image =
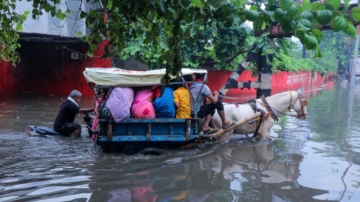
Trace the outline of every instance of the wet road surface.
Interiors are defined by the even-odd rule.
[[[232,135],[228,142],[218,144],[206,143],[190,150],[172,149],[165,149],[161,156],[128,155],[117,151],[105,153],[98,149],[88,137],[84,127],[81,138],[67,137],[56,137],[44,138],[27,136],[25,130],[27,125],[44,125],[51,126],[61,102],[67,96],[38,95],[29,93],[20,95],[3,95],[0,104],[0,201],[164,201],[294,201],[360,201],[360,106],[360,86],[358,85],[353,95],[345,88],[336,85],[334,89],[318,91],[308,96],[308,120],[299,120],[289,116],[281,117],[278,123],[271,130],[272,141],[260,141],[254,142],[244,139],[244,135]],[[80,106],[87,107],[93,104],[90,96],[82,99]],[[80,117],[76,119],[84,126],[84,122]]]

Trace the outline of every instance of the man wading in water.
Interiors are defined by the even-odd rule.
[[[94,111],[94,108],[81,108],[77,105],[81,99],[82,95],[79,91],[75,90],[73,90],[70,94],[68,98],[61,104],[59,112],[54,122],[54,128],[57,132],[66,134],[70,135],[74,132],[75,137],[80,137],[81,133],[81,125],[75,122],[74,123],[75,116],[79,113],[81,114]]]

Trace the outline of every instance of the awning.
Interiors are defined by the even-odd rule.
[[[86,68],[83,74],[85,78],[88,83],[92,82],[97,85],[106,86],[144,86],[159,85],[161,84],[161,80],[165,75],[167,69],[163,69],[144,71],[137,71],[127,70],[116,68]],[[207,70],[201,69],[196,69],[182,68],[182,75],[188,75],[196,73],[202,74],[207,73]],[[170,75],[171,79],[176,78],[176,76]]]

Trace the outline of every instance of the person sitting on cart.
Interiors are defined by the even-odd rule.
[[[136,92],[133,104],[131,107],[131,114],[133,118],[151,119],[155,118],[155,111],[152,103],[154,99],[155,94],[153,89],[151,88],[144,88],[142,89],[141,89]]]
[[[161,91],[160,95],[156,98],[155,99],[153,103],[154,111],[155,109],[156,118],[174,118],[176,113],[176,111],[175,106],[173,101],[174,99],[174,92],[173,88],[169,86],[165,86],[164,88],[160,87],[162,89],[156,88],[159,89],[159,93]]]
[[[191,103],[192,113],[194,113],[194,103],[196,103],[197,110],[197,118],[205,118],[205,121],[202,127],[202,131],[205,133],[213,133],[218,130],[209,126],[209,125],[212,118],[215,113],[215,109],[216,109],[222,121],[223,129],[226,129],[231,126],[235,124],[232,120],[230,121],[226,119],[224,109],[223,103],[218,99],[219,93],[218,91],[211,92],[208,86],[205,84],[203,82],[205,74],[195,74],[195,82],[191,85],[190,89],[191,97]],[[211,103],[203,104],[205,99],[209,99]]]
[[[80,113],[81,114],[94,111],[94,108],[80,108],[78,104],[81,99],[82,95],[79,91],[75,90],[73,90],[70,94],[68,98],[61,104],[60,109],[56,118],[53,126],[56,131],[60,133],[68,134],[69,135],[73,133],[74,133],[76,137],[80,137],[81,133],[81,125],[75,122],[74,121],[76,115]]]
[[[97,131],[98,127],[99,114],[100,106],[101,104],[105,102],[106,97],[107,93],[107,89],[101,88],[99,94],[97,95],[95,95],[94,112],[93,124],[92,125],[91,132],[93,132]],[[92,134],[92,140],[95,141],[95,134]]]
[[[190,96],[189,90],[186,88],[186,84],[178,84],[180,85],[175,85],[176,90],[174,92],[174,103],[177,109],[176,114],[176,118],[191,118]],[[187,75],[183,76],[185,82],[188,81],[193,81],[192,75]],[[178,82],[180,82],[179,79]]]

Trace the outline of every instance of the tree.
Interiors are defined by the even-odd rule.
[[[138,38],[140,43],[147,45],[156,51],[157,57],[153,58],[156,62],[165,66],[168,74],[176,75],[182,67],[186,65],[181,48],[190,37],[195,38],[201,36],[201,27],[210,27],[215,24],[226,27],[243,24],[247,21],[252,21],[255,31],[260,31],[274,24],[279,24],[285,32],[292,33],[310,50],[316,50],[315,56],[321,56],[319,44],[323,37],[323,33],[318,29],[318,25],[330,25],[334,31],[342,31],[352,36],[356,35],[356,30],[347,12],[348,0],[342,8],[340,0],[330,0],[325,3],[315,2],[311,4],[309,0],[305,0],[301,3],[290,0],[249,1],[241,0],[116,0],[102,0],[103,9],[99,10],[81,11],[79,18],[86,18],[87,25],[92,33],[82,38],[91,45],[87,55],[91,56],[96,47],[95,42],[100,44],[105,36],[108,40],[104,57],[116,54],[121,55],[131,42]],[[44,10],[58,16],[54,6],[59,2],[55,0],[50,2],[34,0],[32,15],[36,17]],[[352,7],[352,16],[356,21],[360,22],[360,9]],[[108,15],[108,20],[104,22],[104,14]],[[0,7],[0,11],[5,8]],[[219,60],[224,60],[222,56]]]
[[[17,61],[18,62],[20,58],[16,51],[20,46],[19,42],[18,44],[19,34],[16,32],[22,30],[22,24],[25,20],[29,12],[25,12],[24,14],[19,14],[13,11],[16,7],[15,0],[8,1],[4,0],[1,0],[0,5],[0,60],[11,61],[15,66]]]
[[[243,58],[241,54],[249,51],[248,37],[252,34],[250,30],[238,23],[233,23],[230,27],[226,27],[221,23],[213,20],[213,23],[199,26],[196,22],[192,23],[183,23],[181,29],[185,31],[188,27],[190,32],[190,37],[180,42],[179,41],[180,56],[183,60],[183,65],[187,67],[200,67],[210,69],[232,69],[237,66],[239,59]],[[141,61],[152,69],[161,68],[165,68],[167,61],[165,60],[159,60],[162,50],[156,49],[152,42],[145,44],[143,42],[147,37],[144,35],[138,38],[132,38],[126,45],[127,47],[122,51],[120,55],[124,60],[134,55]],[[168,46],[164,45],[162,47],[168,50]],[[196,36],[196,28],[200,30]],[[165,38],[164,36],[160,36],[160,38]]]
[[[327,40],[323,40],[320,44],[320,48],[324,53],[325,58],[329,61],[331,60],[345,68],[347,68],[345,69],[340,68],[340,71],[345,70],[349,67],[350,63],[350,57],[353,56],[354,46],[355,42],[347,35],[341,32],[335,33],[330,30],[328,30],[324,32],[324,38]]]
[[[327,30],[323,32],[325,40],[320,43],[320,48],[325,54],[325,52],[331,54],[331,56],[338,56],[342,59],[344,60],[346,58],[345,53],[346,43],[349,43],[349,50],[353,52],[354,44],[350,42],[350,38],[349,36],[345,34],[340,32],[336,33],[330,30]]]

